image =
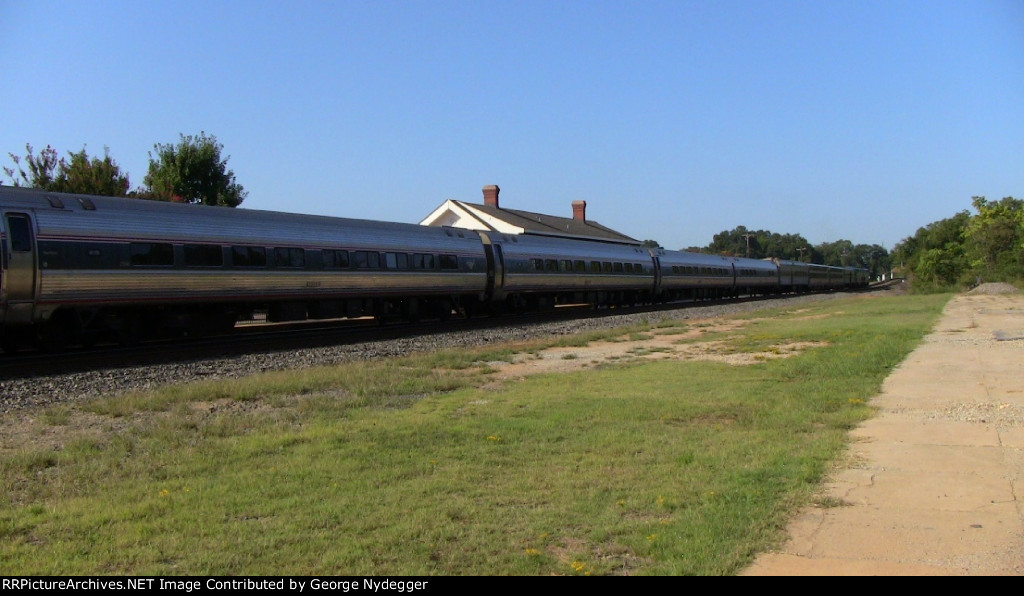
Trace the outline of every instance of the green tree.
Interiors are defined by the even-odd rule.
[[[892,252],[892,260],[904,270],[904,275],[914,279],[919,289],[950,286],[969,277],[971,273],[964,248],[964,241],[967,229],[971,219],[969,212],[965,210],[950,218],[935,222],[918,229],[915,235],[898,243]]]
[[[26,144],[26,155],[23,161],[21,157],[12,153],[8,153],[14,163],[14,168],[4,167],[4,171],[11,180],[13,186],[23,186],[50,190],[55,177],[56,170],[59,160],[57,151],[49,145],[36,156],[31,144]],[[24,171],[26,166],[29,172]]]
[[[14,154],[9,154],[14,162],[15,168],[4,168],[5,172],[12,181],[13,186],[27,186],[57,192],[112,196],[126,196],[130,185],[128,175],[122,173],[119,166],[109,155],[109,148],[104,147],[104,158],[90,158],[84,148],[76,153],[69,152],[69,160],[62,157],[58,159],[57,151],[49,145],[36,156],[31,145],[26,143],[26,155],[23,160]]]
[[[727,256],[762,258],[762,253],[759,238],[768,236],[767,232],[751,232],[744,226],[738,226],[730,231],[724,231],[714,236],[712,242],[708,247],[709,253]]]
[[[757,259],[776,258],[809,262],[820,262],[820,257],[807,240],[798,234],[779,234],[764,230],[751,231],[744,226],[738,226],[732,230],[720,232],[714,236],[712,242],[703,252],[728,256],[748,257]]]
[[[914,270],[915,278],[923,282],[945,287],[955,285],[967,268],[967,262],[965,256],[963,244],[952,243],[943,247],[928,249],[921,255]]]
[[[856,260],[854,252],[854,244],[848,240],[837,240],[839,241],[822,243],[815,247],[820,254],[822,259],[820,263],[825,265],[841,267],[854,266]]]
[[[971,264],[978,276],[988,279],[1007,281],[1012,279],[1024,277],[1024,200],[1006,197],[999,201],[989,201],[982,197],[975,196],[972,204],[978,212],[970,221],[965,231],[965,248]]]
[[[155,144],[155,157],[151,151],[149,169],[144,181],[145,187],[140,194],[146,198],[187,203],[235,207],[242,203],[247,194],[243,187],[235,181],[234,173],[227,168],[228,157],[222,159],[221,154],[223,147],[213,135],[207,136],[204,131],[197,137],[181,135],[179,144]]]
[[[103,159],[95,158],[89,158],[84,148],[79,153],[69,153],[70,158],[69,162],[62,160],[58,168],[58,173],[55,191],[64,192],[109,196],[127,196],[130,184],[127,174],[122,174],[119,167],[109,154],[109,149],[105,147]]]

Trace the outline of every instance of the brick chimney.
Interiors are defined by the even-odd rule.
[[[500,188],[496,185],[483,186],[484,204],[492,207],[499,208],[499,197]]]
[[[586,201],[582,200],[576,200],[572,202],[573,214],[573,219],[580,221],[586,221]]]

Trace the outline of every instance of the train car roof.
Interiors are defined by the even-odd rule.
[[[52,237],[79,237],[96,232],[110,238],[153,240],[168,238],[220,243],[245,242],[254,236],[269,241],[316,243],[320,237],[325,245],[336,242],[338,238],[355,235],[367,241],[377,240],[383,245],[401,246],[408,241],[431,244],[469,242],[480,243],[476,232],[451,228],[436,228],[412,224],[271,211],[174,203],[141,199],[60,193],[6,186],[0,188],[0,206],[9,209],[22,209],[34,213],[42,234]],[[82,218],[79,214],[93,217]]]

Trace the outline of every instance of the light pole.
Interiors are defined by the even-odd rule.
[[[750,239],[753,235],[754,234],[746,233],[748,234],[743,234],[743,236],[746,240],[746,257],[750,259]]]

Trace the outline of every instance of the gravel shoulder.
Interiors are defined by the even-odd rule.
[[[0,382],[0,414],[45,405],[85,399],[127,391],[152,388],[166,384],[185,383],[201,379],[236,378],[267,371],[325,366],[346,362],[398,356],[440,349],[473,347],[575,334],[592,330],[612,328],[665,319],[711,319],[733,314],[834,299],[850,295],[837,293],[791,296],[775,299],[687,306],[678,309],[645,313],[625,311],[621,314],[540,324],[525,322],[517,324],[511,318],[507,326],[479,331],[442,332],[391,340],[272,352],[156,365],[121,367],[115,366],[93,371],[39,376],[22,379],[6,379]]]

